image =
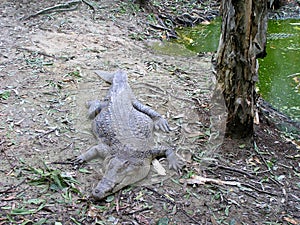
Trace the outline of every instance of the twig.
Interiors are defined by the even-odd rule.
[[[115,201],[116,205],[116,211],[119,216],[120,214],[120,198],[122,191],[123,190],[119,190],[118,195],[117,193],[117,197]]]
[[[72,0],[74,1],[70,1],[63,4],[60,4],[43,9],[39,11],[24,18],[23,20],[26,20],[30,18],[38,16],[44,14],[53,12],[57,12],[68,11],[75,10],[82,1],[83,0]],[[76,4],[78,5],[73,8],[70,7],[73,5],[75,5]]]
[[[82,2],[89,6],[93,11],[94,14],[96,11],[95,7],[89,2],[85,0],[82,0]]]
[[[69,148],[69,147],[73,147],[74,142],[72,142],[65,147],[60,150],[63,151]]]
[[[168,198],[162,194],[161,194],[153,189],[145,186],[142,186],[145,188],[150,191],[154,193],[162,199],[167,202],[171,204],[176,206],[182,213],[196,224],[201,225],[197,220],[192,217],[183,209],[181,205],[179,205],[174,201]]]
[[[52,164],[65,165],[70,165],[70,164],[74,165],[74,163],[72,162],[53,162],[49,163]]]
[[[262,190],[251,185],[246,183],[242,183],[237,181],[231,181],[216,179],[212,178],[208,178],[196,175],[191,175],[193,176],[189,179],[184,179],[180,182],[185,182],[188,184],[201,184],[210,183],[214,184],[221,185],[235,186],[239,188],[243,191],[241,188],[243,187],[247,187],[252,189],[260,193],[268,194],[269,195],[276,196],[278,195],[267,191]]]
[[[44,133],[37,135],[36,138],[40,138],[45,136],[51,133],[56,131],[57,130],[59,129],[56,127]]]
[[[255,177],[246,171],[235,168],[224,166],[220,165],[216,165],[217,168],[223,169],[239,173],[243,174],[249,177],[249,178],[253,178]]]
[[[204,177],[196,175],[192,175],[191,178],[187,179],[181,179],[180,182],[190,184],[198,184],[202,185],[208,183],[220,185],[224,185],[235,186],[240,187],[242,184],[240,182],[236,181],[232,181],[217,179]]]
[[[166,30],[170,32],[172,31],[172,30],[166,27],[160,26],[162,25],[148,23],[149,26],[155,29]]]
[[[291,74],[286,77],[291,77],[300,75],[300,73],[293,73],[295,74]]]
[[[276,194],[266,191],[262,190],[258,188],[256,188],[256,187],[246,183],[244,183],[241,185],[252,189],[253,189],[258,192],[260,193],[267,194],[273,196],[278,196],[278,194]]]
[[[138,86],[139,85],[147,86],[151,88],[154,88],[150,90],[157,89],[160,91],[153,91],[163,95],[167,92],[163,89],[161,87],[146,83],[141,82],[134,84]]]
[[[17,47],[17,50],[24,50],[29,52],[30,53],[34,53],[48,57],[55,58],[56,58],[56,56],[47,54],[47,53],[35,50],[33,50],[23,47]]]
[[[254,149],[264,163],[266,167],[267,168],[269,173],[273,176],[275,176],[274,174],[269,167],[266,161],[259,150],[258,146],[257,145],[255,141],[254,144]],[[269,179],[279,186],[285,186],[282,183],[270,177]]]
[[[1,152],[3,152],[4,155],[12,169],[14,168],[14,166],[9,159],[4,149],[1,149],[0,153]],[[2,140],[0,144],[1,145],[5,143],[5,140]]]
[[[147,210],[151,210],[153,208],[149,206],[146,206],[146,207],[136,210],[128,212],[123,213],[126,215],[131,215],[143,212]]]
[[[87,5],[93,10],[93,15],[96,11],[96,10],[94,6],[89,2],[86,0],[74,0],[67,2],[63,4],[60,4],[43,9],[35,13],[24,18],[22,19],[25,20],[30,19],[30,18],[38,16],[43,14],[50,13],[59,12],[72,11],[77,9],[79,5],[79,4],[83,3]],[[73,7],[71,6],[76,5]]]
[[[19,183],[19,184],[12,186],[7,189],[2,191],[0,189],[0,194],[5,194],[10,192],[11,190],[16,188],[23,184],[26,180],[28,178],[26,178]]]

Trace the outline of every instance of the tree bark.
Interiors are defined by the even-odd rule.
[[[217,85],[216,90],[223,94],[225,104],[228,114],[225,134],[233,138],[248,138],[253,136],[254,115],[255,107],[255,84],[257,80],[257,76],[258,65],[257,58],[265,56],[267,21],[267,0],[222,0],[222,31],[217,56],[217,62],[216,66],[217,74]]]

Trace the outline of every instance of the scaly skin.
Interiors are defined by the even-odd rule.
[[[161,115],[149,107],[142,104],[135,97],[127,81],[127,73],[120,71],[114,73],[100,72],[96,73],[103,79],[112,84],[107,96],[103,102],[97,100],[89,102],[89,118],[93,118],[93,132],[99,140],[99,144],[91,148],[85,153],[77,157],[76,163],[80,163],[87,162],[98,157],[104,159],[105,169],[105,174],[93,191],[92,195],[95,199],[100,200],[106,196],[115,192],[126,186],[134,183],[146,177],[149,172],[151,162],[154,157],[166,155],[170,168],[177,170],[181,169],[182,164],[177,158],[172,148],[162,146],[158,148],[154,148],[153,130],[154,126],[159,129],[165,132],[169,132],[170,130],[168,123]]]

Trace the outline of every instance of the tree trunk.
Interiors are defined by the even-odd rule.
[[[216,89],[223,95],[228,114],[226,126],[226,135],[235,138],[248,138],[253,136],[253,131],[255,104],[255,84],[257,80],[257,76],[258,65],[257,58],[265,56],[267,21],[267,0],[222,0],[222,31],[217,56],[217,62],[216,66],[218,83]]]

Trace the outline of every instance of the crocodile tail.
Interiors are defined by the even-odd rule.
[[[118,72],[109,72],[100,70],[96,70],[95,72],[100,78],[109,83],[112,84],[113,79],[115,75]]]

